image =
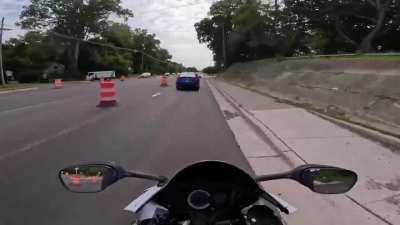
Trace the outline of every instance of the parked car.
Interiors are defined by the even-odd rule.
[[[176,81],[176,89],[179,90],[189,89],[194,90],[199,90],[200,88],[200,80],[197,74],[193,73],[186,72],[186,73],[180,73]]]
[[[139,79],[143,78],[147,78],[151,77],[151,73],[147,72],[146,72],[144,73],[143,73],[138,77]]]

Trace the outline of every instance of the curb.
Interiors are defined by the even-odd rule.
[[[246,109],[240,104],[231,96],[227,93],[218,88],[216,84],[208,81],[209,86],[211,86],[231,105],[239,114],[244,120],[255,132],[266,144],[270,146],[273,151],[289,166],[293,168],[296,166],[284,153],[288,151],[292,152],[301,160],[305,163],[307,162],[294,151],[278,136],[267,126],[259,120],[250,112]]]
[[[307,111],[321,118],[329,121],[335,124],[351,131],[363,137],[376,142],[381,145],[389,149],[393,152],[399,154],[400,152],[400,139],[396,137],[391,136],[369,128],[339,119],[321,113],[316,111],[308,110]]]
[[[37,87],[33,87],[31,88],[27,88],[19,89],[4,91],[0,91],[0,94],[4,94],[11,93],[20,92],[29,91],[36,90],[39,88]]]

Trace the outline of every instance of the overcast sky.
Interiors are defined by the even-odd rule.
[[[127,22],[133,28],[144,28],[155,34],[161,42],[161,46],[169,50],[173,57],[173,60],[182,63],[186,66],[195,66],[200,69],[213,64],[211,51],[204,45],[199,44],[196,35],[194,24],[206,16],[210,6],[215,0],[122,0],[124,7],[131,9],[136,16]],[[12,28],[18,28],[14,25],[17,20],[23,5],[28,4],[29,0],[0,0],[0,16],[5,16],[5,27]],[[19,30],[6,31],[4,35],[5,40],[11,37],[14,37],[23,32]]]

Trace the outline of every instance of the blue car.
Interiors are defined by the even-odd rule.
[[[200,80],[198,75],[194,73],[181,73],[178,77],[176,81],[176,89],[179,90],[196,90],[196,91],[200,89]]]

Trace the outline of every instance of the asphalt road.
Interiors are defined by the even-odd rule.
[[[119,106],[111,108],[98,108],[98,83],[67,83],[63,89],[55,90],[45,85],[35,91],[0,95],[0,225],[38,224],[43,225],[90,225],[131,224],[134,215],[121,209],[146,188],[154,183],[136,179],[120,181],[102,193],[94,194],[75,194],[65,191],[57,179],[57,171],[65,166],[81,162],[104,161],[114,161],[126,168],[169,176],[190,163],[201,160],[223,160],[239,166],[249,171],[249,167],[223,117],[206,82],[202,81],[202,86],[200,92],[177,92],[174,86],[163,88],[159,86],[158,80],[153,78],[140,80],[132,79],[124,82],[116,81]],[[152,98],[157,92],[161,95]]]

